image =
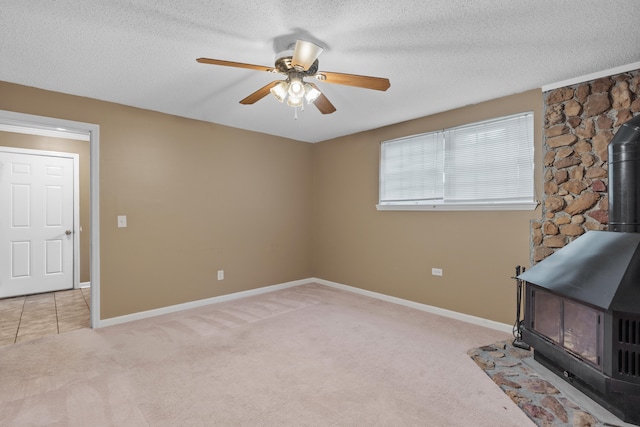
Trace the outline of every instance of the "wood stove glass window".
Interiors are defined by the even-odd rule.
[[[535,324],[534,329],[546,337],[559,344],[561,343],[561,300],[559,297],[547,292],[536,290],[534,293],[534,320]]]
[[[569,350],[594,364],[599,365],[598,352],[599,313],[589,307],[566,300],[564,303],[564,346]]]
[[[601,313],[590,307],[536,288],[532,293],[533,299],[533,329],[540,334],[582,359],[599,367],[601,363],[601,356],[600,342],[602,334]]]

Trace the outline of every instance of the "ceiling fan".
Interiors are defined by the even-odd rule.
[[[298,39],[295,44],[290,46],[288,50],[280,53],[276,56],[275,67],[271,67],[207,58],[198,58],[197,62],[201,63],[257,70],[281,74],[286,76],[286,80],[276,80],[259,89],[240,101],[241,104],[252,104],[265,97],[268,93],[272,93],[278,101],[285,102],[292,107],[304,107],[304,102],[314,104],[322,114],[331,114],[337,110],[333,105],[314,83],[304,82],[305,76],[329,83],[347,85],[376,90],[385,91],[390,87],[389,79],[376,77],[330,72],[318,72],[318,58],[323,48],[311,42]]]

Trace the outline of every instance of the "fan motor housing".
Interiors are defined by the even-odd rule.
[[[316,74],[319,68],[319,63],[317,59],[314,62],[309,68],[308,70],[296,69],[292,64],[292,55],[288,56],[280,56],[276,58],[275,67],[280,73],[287,74],[292,71],[296,71],[301,73],[307,76],[312,76]],[[284,52],[285,55],[291,53],[288,51]]]

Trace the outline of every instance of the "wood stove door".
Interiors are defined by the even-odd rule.
[[[566,351],[602,370],[603,336],[603,312],[597,309],[561,296],[538,287],[529,285],[527,312],[525,318],[529,317],[527,326],[546,339],[560,346]]]

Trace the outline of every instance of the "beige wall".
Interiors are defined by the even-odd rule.
[[[312,145],[304,143],[100,101],[0,82],[0,109],[90,123],[100,124],[101,315],[103,319],[239,291],[311,277],[311,165]],[[128,215],[128,228],[116,228],[116,215]],[[225,280],[216,281],[217,269],[225,269]]]
[[[382,293],[510,324],[515,319],[515,282],[511,279],[516,265],[528,266],[530,243],[530,219],[540,219],[540,211],[482,212],[401,212],[377,211],[379,145],[380,141],[528,110],[536,111],[536,163],[540,165],[542,94],[537,90],[330,141],[310,144],[104,102],[0,82],[0,109],[100,124],[101,314],[102,319],[313,276]],[[116,228],[116,215],[128,215],[127,229]],[[444,277],[431,276],[432,266],[444,269]],[[225,269],[225,281],[216,281],[216,270]]]
[[[424,211],[420,212],[377,211],[379,147],[381,141],[440,129],[524,111],[535,111],[536,170],[541,166],[542,96],[538,89],[528,92],[379,129],[315,144],[313,152],[313,275],[324,279],[505,323],[513,323],[515,319],[515,282],[512,278],[516,265],[528,266],[530,257],[530,220],[540,218],[540,207],[534,211],[449,212]],[[442,277],[431,276],[431,267],[441,268],[445,271]],[[536,183],[542,184],[542,177],[537,172]]]
[[[90,282],[90,262],[89,258],[90,250],[90,173],[89,142],[35,135],[31,135],[6,132],[0,132],[0,146],[72,153],[78,154],[79,160],[80,225],[82,229],[80,236],[80,282]]]

